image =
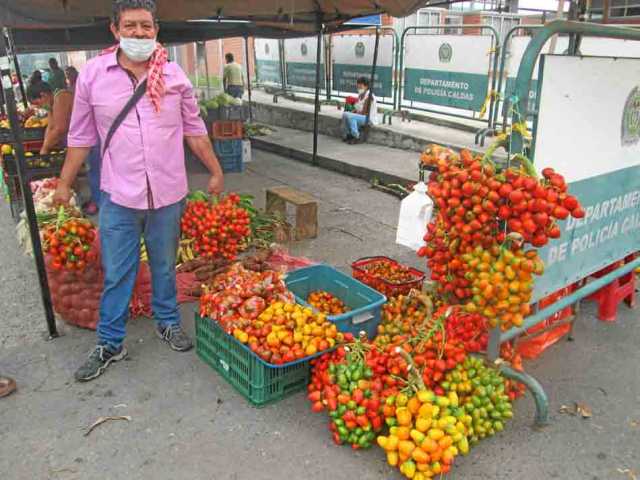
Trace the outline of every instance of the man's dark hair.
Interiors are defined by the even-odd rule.
[[[36,83],[32,83],[27,89],[27,96],[30,101],[36,100],[40,98],[44,94],[50,93],[51,95],[53,92],[52,87],[46,82],[38,82]]]
[[[55,69],[59,68],[58,67],[58,60],[53,57],[51,57],[48,61],[50,68]]]
[[[225,56],[226,61],[229,63],[234,61],[234,55],[231,53],[227,53]]]
[[[112,22],[117,26],[119,23],[122,11],[138,9],[143,9],[151,12],[155,22],[156,18],[156,4],[155,0],[114,0],[112,10]]]
[[[370,85],[369,79],[366,77],[362,76],[358,78],[357,79],[356,83],[359,84],[369,87]]]

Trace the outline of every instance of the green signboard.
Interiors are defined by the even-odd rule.
[[[356,79],[363,76],[369,79],[371,74],[371,66],[362,65],[340,64],[337,63],[333,65],[333,73],[332,77],[333,85],[333,90],[344,92],[356,93]],[[374,81],[374,94],[380,97],[392,97],[392,71],[391,67],[387,67],[377,66]]]
[[[280,84],[282,83],[280,66],[280,62],[276,60],[256,59],[256,72],[257,78],[259,82],[267,82]]]
[[[316,78],[316,63],[296,62],[286,62],[286,66],[287,72],[286,71],[287,84],[290,85],[309,88],[315,88]],[[325,88],[325,78],[324,65],[320,65],[320,82],[321,88]]]
[[[586,214],[585,218],[578,220],[570,217],[567,221],[561,223],[562,234],[560,239],[553,241],[539,253],[546,266],[545,274],[536,283],[534,298],[539,299],[584,277],[587,272],[592,273],[609,265],[614,261],[640,249],[640,165],[570,183],[569,191],[582,201]]]
[[[406,68],[405,73],[404,99],[419,102],[475,111],[480,111],[484,103],[488,93],[489,80],[487,75],[433,70]]]

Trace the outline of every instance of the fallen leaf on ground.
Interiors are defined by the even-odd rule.
[[[630,423],[631,427],[638,428],[636,427],[640,427],[640,421],[636,420],[632,420]]]
[[[634,471],[629,469],[624,469],[618,468],[617,471],[621,474],[628,475],[626,476],[630,479],[628,480],[637,480],[637,477]]]
[[[592,412],[591,408],[587,405],[579,402],[575,402],[572,406],[566,405],[562,405],[559,409],[559,413],[572,415],[573,416],[579,415],[583,418],[592,418]]]
[[[108,421],[117,420],[122,420],[131,421],[131,416],[102,416],[97,419],[93,424],[89,426],[83,436],[88,436],[96,427]]]
[[[581,403],[576,402],[575,405],[576,412],[582,416],[582,418],[591,418],[592,416],[592,411],[590,407],[588,405]]]

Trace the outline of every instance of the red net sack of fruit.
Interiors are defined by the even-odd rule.
[[[548,348],[570,332],[571,328],[570,323],[562,323],[562,321],[568,318],[572,315],[572,308],[569,306],[552,315],[543,322],[528,330],[526,334],[532,338],[525,337],[517,342],[516,347],[519,354],[528,359],[533,359],[538,357]],[[569,286],[541,300],[538,305],[540,309],[547,307],[573,292],[575,287]]]
[[[84,262],[81,269],[75,268],[65,268],[60,266],[60,259],[48,252],[45,259],[46,268],[51,294],[54,311],[59,314],[66,323],[89,329],[95,329],[99,318],[99,308],[104,280],[100,259],[98,235],[95,235],[90,250],[91,254],[84,257]]]
[[[319,263],[304,257],[298,257],[290,255],[284,248],[272,248],[265,262],[272,270],[285,273],[309,266]]]

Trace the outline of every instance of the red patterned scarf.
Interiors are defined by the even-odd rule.
[[[156,48],[149,60],[148,66],[147,83],[146,92],[155,108],[159,113],[161,100],[165,92],[165,87],[163,75],[163,69],[168,59],[168,51],[158,42]],[[115,52],[120,45],[115,45],[102,51],[101,55]]]

